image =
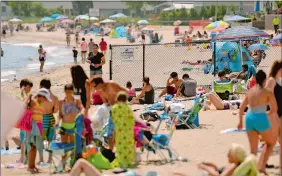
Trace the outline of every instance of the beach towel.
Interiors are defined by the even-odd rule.
[[[99,170],[107,169],[111,169],[112,168],[111,163],[102,155],[103,154],[99,152],[95,154],[88,157],[87,160],[89,162],[95,167]]]
[[[161,111],[165,109],[164,104],[162,103],[156,103],[152,105],[147,107],[147,108],[144,109],[147,110],[149,111],[150,110],[157,110]]]
[[[245,128],[240,131],[236,128],[230,128],[228,129],[222,130],[221,129],[220,134],[226,134],[235,133],[242,132],[246,132],[246,129]]]
[[[32,121],[31,117],[32,115],[32,111],[30,109],[26,109],[24,112],[23,116],[21,118],[18,122],[15,127],[27,132],[31,132],[32,128]]]
[[[13,148],[8,149],[10,150],[5,150],[3,147],[1,150],[1,155],[7,155],[16,154],[20,154],[21,151],[19,150],[21,149]]]

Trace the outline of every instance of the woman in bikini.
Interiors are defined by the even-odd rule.
[[[277,112],[277,104],[273,93],[269,89],[264,88],[266,81],[266,74],[261,70],[259,70],[256,75],[256,85],[248,91],[245,98],[240,107],[238,128],[240,131],[243,127],[243,117],[245,108],[249,105],[248,108],[248,112],[246,113],[245,122],[247,133],[252,154],[257,155],[258,150],[259,134],[266,143],[266,148],[264,152],[260,155],[259,166],[259,172],[266,173],[265,169],[266,163],[269,157],[273,153],[273,148],[276,142],[272,133],[271,128],[269,117],[274,116]],[[270,105],[270,111],[267,112],[267,105]]]
[[[62,121],[60,128],[61,128],[61,142],[64,143],[74,143],[74,133],[76,127],[77,129],[76,122],[77,118],[81,118],[80,112],[82,112],[83,114],[84,109],[83,105],[79,99],[74,99],[73,94],[73,90],[74,88],[72,84],[68,84],[64,86],[65,96],[66,94],[65,99],[60,101],[59,104],[59,116]],[[64,160],[66,156],[62,156],[62,160]],[[82,127],[83,129],[83,124]]]

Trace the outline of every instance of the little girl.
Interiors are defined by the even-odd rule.
[[[136,98],[136,94],[135,89],[132,88],[132,84],[129,80],[126,85],[126,87],[128,90],[128,99],[129,103],[135,96]]]

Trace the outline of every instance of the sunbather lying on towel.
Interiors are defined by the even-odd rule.
[[[232,146],[229,151],[228,154],[228,158],[230,165],[227,167],[222,168],[218,168],[215,164],[211,163],[204,162],[199,165],[199,169],[206,171],[211,176],[226,176],[230,175],[235,176],[240,176],[245,175],[252,176],[256,176],[258,173],[256,166],[256,161],[255,156],[251,155],[247,157],[247,153],[246,149],[242,146],[238,144],[232,144]]]
[[[238,109],[240,105],[240,100],[232,101],[224,101],[214,92],[209,92],[206,97],[206,99],[205,101],[203,110],[210,110],[210,106],[213,104],[217,111],[218,110],[226,110],[234,108],[234,106],[237,106]]]

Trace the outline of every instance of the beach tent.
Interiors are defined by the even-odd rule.
[[[105,19],[105,20],[99,22],[102,23],[115,23],[117,21],[109,19]]]
[[[49,22],[53,21],[53,18],[49,17],[45,17],[41,19],[40,22]]]
[[[94,17],[90,17],[87,15],[79,15],[74,19],[88,20],[95,21],[100,20],[98,18]]]
[[[126,18],[129,16],[127,16],[122,13],[118,13],[116,14],[111,16],[108,18],[115,19],[122,18]]]
[[[138,24],[143,25],[148,25],[150,23],[146,20],[141,20],[137,22]]]
[[[122,38],[123,37],[127,37],[127,31],[124,26],[120,26],[115,29],[118,35],[118,36]]]
[[[14,19],[10,19],[9,22],[21,22],[23,21],[17,18],[12,18]]]
[[[56,19],[60,16],[63,16],[60,14],[55,13],[57,14],[52,14],[50,17],[54,19]]]
[[[241,47],[235,42],[216,42],[216,60],[217,72],[226,68],[230,69],[233,72],[240,72],[243,64],[247,64],[249,67],[254,66],[254,64],[252,58],[249,53],[246,49],[245,47]],[[212,45],[213,51],[215,50],[214,45]],[[212,69],[210,72],[213,72],[213,66]],[[240,49],[242,52],[242,57],[240,51]]]
[[[116,30],[114,29],[112,29],[109,35],[111,38],[119,38],[119,36]]]

